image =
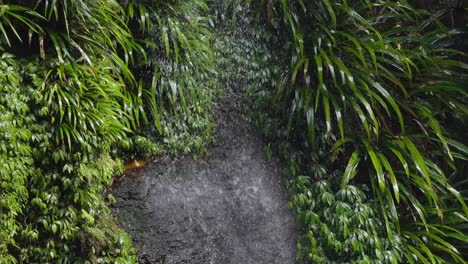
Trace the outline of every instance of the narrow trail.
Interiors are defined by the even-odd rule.
[[[188,157],[157,159],[142,170],[139,178],[124,178],[114,193],[117,199],[115,210],[121,226],[130,233],[134,241],[134,245],[142,254],[140,263],[154,263],[177,264],[181,263],[246,264],[287,264],[295,262],[295,242],[296,232],[292,213],[288,206],[288,197],[280,167],[277,162],[267,160],[264,153],[265,147],[260,132],[241,118],[241,97],[231,91],[227,91],[223,102],[219,104],[217,111],[218,126],[215,133],[216,141],[207,157],[197,160]]]

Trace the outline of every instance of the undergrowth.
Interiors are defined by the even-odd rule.
[[[122,172],[122,156],[130,159],[165,154],[203,155],[212,139],[213,105],[221,92],[223,84],[244,89],[249,106],[245,116],[262,127],[270,141],[270,147],[284,159],[292,208],[302,232],[298,240],[298,260],[311,263],[353,262],[358,263],[466,263],[468,218],[466,168],[468,153],[466,138],[467,93],[466,56],[455,43],[467,26],[447,19],[450,8],[431,12],[415,9],[405,1],[250,1],[135,1],[98,0],[30,1],[8,0],[0,4],[0,263],[135,263],[137,258],[128,235],[116,226],[102,195],[114,175]]]
[[[352,262],[357,263],[443,263],[448,262],[465,263],[467,243],[466,226],[468,218],[465,174],[467,154],[466,141],[462,131],[466,131],[466,65],[462,62],[465,55],[453,45],[462,28],[450,30],[438,20],[444,10],[435,14],[413,9],[408,3],[356,1],[349,3],[345,1],[281,1],[251,2],[251,11],[245,12],[245,1],[226,1],[230,19],[236,24],[226,36],[234,36],[222,43],[234,51],[226,55],[236,66],[228,68],[227,78],[244,84],[250,106],[247,116],[262,128],[271,141],[270,145],[282,158],[286,165],[285,173],[291,177],[287,184],[292,200],[290,205],[302,230],[298,243],[298,259],[310,263]]]
[[[184,154],[203,155],[212,139],[211,132],[213,128],[212,105],[220,92],[215,75],[207,8],[203,1],[162,1],[73,1],[0,1],[0,263],[137,263],[137,254],[127,233],[120,229],[112,217],[103,196],[113,177],[123,172],[123,160],[163,154]]]

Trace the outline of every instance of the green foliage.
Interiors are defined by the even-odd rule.
[[[1,43],[4,48],[8,48],[19,55],[23,56],[38,55],[43,59],[50,56],[58,58],[59,62],[80,60],[91,66],[93,62],[91,56],[98,57],[105,56],[113,63],[113,67],[118,68],[126,78],[133,79],[127,67],[125,62],[132,59],[132,51],[139,48],[133,39],[125,23],[122,9],[116,1],[69,1],[27,1],[9,0],[11,1],[2,1],[2,10],[6,11],[0,22],[5,30],[2,30],[4,36]],[[119,53],[123,53],[125,60],[120,59]],[[10,35],[15,37],[15,43]]]
[[[0,159],[0,263],[136,263],[136,253],[128,236],[116,226],[102,195],[114,175],[122,172],[122,163],[116,156],[123,152],[135,155],[159,155],[165,153],[204,153],[206,145],[212,141],[211,131],[213,127],[212,106],[219,93],[219,85],[215,76],[210,23],[206,13],[207,7],[203,1],[168,1],[156,3],[152,1],[127,1],[123,4],[113,1],[2,1],[0,7],[1,94]]]
[[[355,263],[384,263],[393,260],[400,260],[399,255],[400,246],[397,240],[389,241],[381,231],[384,224],[379,219],[371,203],[357,186],[348,185],[343,188],[334,188],[327,180],[321,180],[311,183],[310,177],[304,176],[298,176],[290,182],[288,187],[293,193],[291,205],[296,211],[298,222],[308,231],[298,243],[299,256],[305,256],[314,263],[336,263],[346,260],[351,260]]]
[[[221,6],[213,10],[216,27],[214,49],[217,60],[218,77],[221,83],[236,90],[241,90],[245,92],[248,100],[254,98],[255,107],[246,106],[246,118],[261,124],[264,128],[264,132],[268,135],[272,134],[271,124],[267,123],[268,116],[266,111],[258,110],[268,102],[272,97],[271,89],[276,85],[276,80],[281,77],[281,72],[288,70],[285,66],[281,57],[281,52],[274,35],[269,31],[268,27],[260,25],[254,16],[251,10],[247,8],[237,7],[231,12],[224,11],[230,7],[226,1],[226,6]],[[235,17],[235,22],[231,19],[226,19],[226,17]],[[275,50],[276,55],[270,51]]]
[[[294,176],[290,187],[301,181],[295,175],[310,175],[310,184],[303,188],[290,188],[293,199],[307,196],[315,181],[321,180],[345,190],[351,183],[367,195],[371,210],[380,220],[382,224],[375,225],[377,235],[391,245],[401,245],[397,253],[385,254],[374,244],[364,243],[364,249],[355,250],[356,255],[340,255],[322,241],[316,243],[308,237],[310,230],[316,239],[325,235],[318,224],[309,225],[300,219],[306,218],[308,213],[317,212],[295,201],[292,208],[303,208],[295,213],[305,231],[303,240],[310,241],[299,250],[300,256],[314,263],[327,260],[363,261],[361,252],[381,252],[381,256],[365,253],[371,259],[378,259],[378,263],[404,261],[415,263],[464,262],[463,249],[467,248],[466,223],[468,214],[463,184],[459,186],[466,159],[466,146],[461,142],[466,128],[466,65],[456,58],[465,55],[451,48],[453,31],[448,30],[434,17],[415,11],[407,3],[355,1],[348,3],[344,1],[285,1],[268,1],[258,6],[260,15],[271,25],[270,32],[278,32],[276,36],[265,38],[269,48],[273,48],[279,58],[266,60],[260,68],[270,70],[272,62],[289,59],[290,65],[280,76],[270,75],[276,84],[246,78],[252,88],[248,90],[255,112],[251,117],[265,129],[266,134],[279,141],[276,148],[286,161],[289,174]],[[328,225],[332,234],[340,233],[333,225],[329,225],[333,218],[320,217],[320,222]],[[262,47],[267,45],[258,40],[254,45]],[[317,196],[311,196],[310,200],[317,204]],[[349,218],[345,211],[341,217]],[[284,56],[283,50],[291,53]],[[330,195],[337,194],[336,188]]]
[[[2,263],[47,263],[55,260],[75,262],[81,259],[107,258],[126,259],[120,263],[128,262],[134,255],[128,244],[122,244],[121,236],[108,236],[107,243],[113,246],[114,251],[88,243],[80,243],[80,232],[88,226],[92,228],[99,222],[108,217],[108,210],[102,199],[101,194],[113,175],[120,170],[121,164],[109,156],[108,151],[111,142],[116,140],[109,130],[114,129],[115,121],[112,117],[116,113],[112,111],[112,93],[102,92],[94,94],[92,85],[88,84],[81,94],[76,82],[61,86],[60,81],[54,79],[47,68],[41,69],[33,63],[17,60],[11,55],[4,53],[1,60],[2,68],[2,124],[1,142],[3,147],[1,151],[1,205],[0,210],[2,221],[1,231],[2,241],[0,254]],[[104,96],[108,101],[100,103],[94,100],[93,96]],[[104,81],[112,75],[101,73]],[[96,104],[95,109],[86,104]],[[74,78],[65,74],[64,79]],[[107,88],[115,87],[106,82]],[[83,105],[73,105],[79,101]],[[89,83],[93,82],[92,78],[88,78]],[[98,89],[105,87],[101,84]],[[84,110],[75,112],[71,110]]]
[[[145,126],[139,131],[138,144],[133,151],[150,155],[164,153],[168,154],[191,153],[195,155],[206,153],[206,146],[212,141],[211,132],[214,126],[212,107],[215,99],[220,93],[214,66],[215,59],[212,49],[211,27],[207,11],[208,7],[203,0],[189,1],[155,2],[151,1],[130,1],[125,5],[135,37],[141,40],[148,57],[138,57],[136,64],[132,69],[140,83],[141,91],[147,91],[138,95],[140,99],[139,104],[150,116],[142,115],[141,119],[147,124],[154,124],[154,126]]]
[[[31,127],[24,126],[25,123],[33,123],[33,117],[29,115],[28,98],[21,94],[22,88],[20,85],[19,65],[14,60],[12,55],[6,54],[2,54],[0,62],[0,135],[0,143],[1,147],[0,164],[1,187],[0,196],[0,262],[5,263],[10,263],[15,261],[14,257],[10,255],[8,245],[16,245],[15,238],[19,233],[23,232],[22,228],[16,219],[23,211],[24,206],[28,199],[28,191],[26,187],[26,183],[28,178],[34,175],[34,170],[29,168],[35,163],[32,157],[32,149],[29,144],[32,138],[33,132],[37,133],[42,127],[38,125]],[[33,230],[25,230],[31,237],[38,236]]]
[[[442,13],[431,14],[415,10],[405,2],[375,1],[239,1],[108,1],[15,1],[0,1],[0,263],[7,263],[135,263],[136,257],[128,236],[117,228],[101,195],[115,173],[120,173],[123,166],[115,156],[122,153],[141,156],[186,153],[203,154],[212,139],[213,120],[212,107],[219,94],[220,83],[245,90],[250,104],[249,118],[261,126],[285,161],[292,207],[304,232],[298,243],[299,259],[313,263],[343,262],[372,263],[424,263],[465,262],[468,245],[467,181],[461,178],[466,172],[468,153],[466,138],[467,65],[461,62],[466,56],[451,45],[458,31],[448,29],[437,19]],[[211,15],[207,5],[217,8]],[[212,33],[214,23],[218,30]]]
[[[96,148],[110,148],[110,143],[115,142],[125,143],[126,134],[129,130],[130,124],[128,116],[124,109],[123,104],[129,99],[124,96],[125,89],[122,81],[114,76],[108,61],[93,59],[94,63],[93,67],[71,63],[60,63],[52,60],[48,60],[49,65],[43,63],[40,71],[37,66],[30,65],[26,70],[32,83],[44,92],[37,93],[36,102],[39,107],[43,107],[38,114],[46,119],[52,117],[49,121],[53,124],[57,142],[65,142],[70,150],[74,148],[90,151]],[[96,141],[98,137],[102,141]],[[109,117],[113,119],[105,120]]]

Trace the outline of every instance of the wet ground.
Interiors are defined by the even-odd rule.
[[[114,193],[118,201],[115,210],[121,226],[129,232],[133,238],[135,247],[139,250],[142,263],[156,263],[177,264],[181,263],[260,264],[284,264],[295,263],[295,231],[293,215],[288,206],[288,197],[280,167],[276,161],[268,161],[265,156],[265,146],[260,132],[241,118],[240,113],[239,97],[229,92],[224,103],[220,104],[217,115],[218,125],[216,133],[216,141],[207,157],[196,160],[189,157],[156,159],[141,170],[141,177],[133,178],[124,178]]]

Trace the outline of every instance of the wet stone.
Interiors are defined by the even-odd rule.
[[[113,193],[117,200],[114,210],[119,220],[120,225],[130,233],[139,252],[139,263],[153,263],[180,264],[184,263],[281,264],[295,263],[295,246],[296,232],[292,213],[288,206],[289,199],[278,162],[267,160],[265,156],[265,145],[259,132],[239,116],[238,104],[228,111],[218,111],[218,125],[216,133],[216,143],[211,147],[209,156],[196,160],[189,157],[169,159],[156,159],[141,171],[141,178],[123,178],[117,189]],[[229,109],[229,102],[239,102],[236,95],[230,94],[223,105]]]

